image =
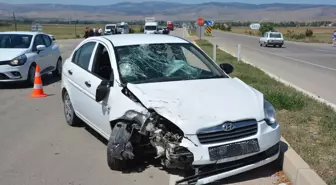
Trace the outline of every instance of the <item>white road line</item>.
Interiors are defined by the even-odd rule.
[[[177,175],[173,175],[171,174],[169,178],[169,185],[175,185],[175,182],[179,180],[183,179],[183,177]]]
[[[254,48],[244,45],[241,46],[247,47],[247,48],[256,50],[270,54],[276,56],[292,60],[302,63],[308,64],[313,66],[318,67],[329,70],[334,71],[336,72],[336,69],[334,68],[327,67],[322,65],[316,64],[309,62],[297,59],[290,57],[280,55],[270,52],[259,49]]]

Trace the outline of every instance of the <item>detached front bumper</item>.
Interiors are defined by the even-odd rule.
[[[9,82],[22,81],[27,79],[28,68],[25,65],[27,64],[20,66],[1,65],[0,66],[0,82]]]

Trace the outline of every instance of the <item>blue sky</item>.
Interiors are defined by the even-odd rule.
[[[250,3],[254,3],[258,4],[271,3],[277,2],[278,3],[288,3],[309,4],[327,4],[336,5],[336,0],[294,0],[296,1],[290,0],[238,0],[182,0],[184,1],[178,0],[171,0],[168,2],[176,2],[195,3],[216,1],[219,2],[231,2]],[[122,2],[126,2],[122,0],[101,0],[97,1],[87,0],[38,0],[12,0],[9,2],[15,4],[28,3],[47,3],[64,4],[68,4],[89,5],[107,5]],[[153,1],[166,1],[167,3],[167,0],[127,0],[130,1],[134,2]],[[1,3],[8,3],[8,0],[0,0]]]

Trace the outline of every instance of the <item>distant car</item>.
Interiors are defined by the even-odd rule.
[[[0,32],[0,82],[5,82],[24,81],[30,85],[34,84],[35,72],[36,64],[38,64],[41,71],[41,75],[51,72],[56,76],[61,76],[62,64],[62,59],[60,51],[59,46],[54,43],[49,35],[41,32]]]
[[[275,32],[269,31],[271,32],[267,32],[263,35],[264,36],[260,38],[259,41],[260,46],[271,46],[275,47],[277,46],[282,47],[284,43],[284,39],[282,33],[280,32]]]
[[[152,35],[138,34],[129,34],[87,38],[81,42],[74,50],[63,66],[61,89],[66,123],[73,127],[82,120],[108,141],[106,154],[108,166],[113,170],[123,170],[133,159],[152,156],[159,160],[166,169],[177,169],[198,171],[196,175],[184,180],[198,184],[206,184],[262,166],[274,161],[279,157],[280,149],[280,126],[277,121],[274,107],[267,101],[262,93],[237,78],[228,76],[233,70],[233,65],[223,63],[219,65],[212,60],[205,52],[190,42],[178,37],[159,34]]]
[[[163,34],[163,28],[158,28],[157,31],[158,34]]]
[[[169,34],[170,32],[168,28],[163,28],[162,33],[165,34]]]

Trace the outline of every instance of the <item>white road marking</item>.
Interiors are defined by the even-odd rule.
[[[183,177],[177,175],[173,175],[171,174],[169,178],[169,185],[175,185],[175,182],[179,180],[183,179]]]
[[[329,70],[334,71],[336,72],[336,69],[334,68],[327,67],[322,65],[316,64],[309,62],[297,59],[290,57],[280,55],[270,52],[259,49],[258,49],[244,45],[241,46],[247,47],[247,48],[256,50],[270,54],[276,56],[288,59],[302,63],[308,64],[313,66],[318,67]]]

